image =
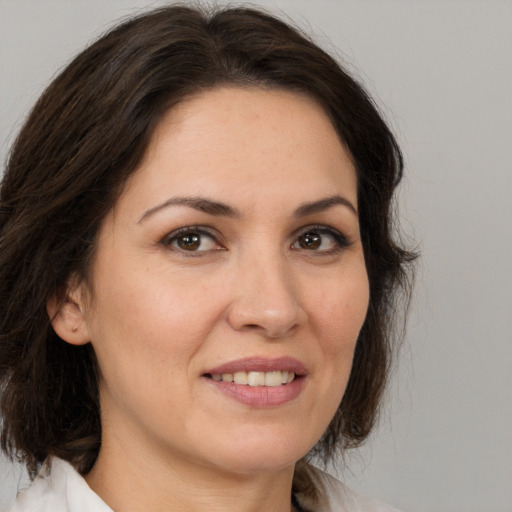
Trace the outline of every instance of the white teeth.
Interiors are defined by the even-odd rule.
[[[265,373],[261,372],[249,372],[247,375],[247,382],[249,386],[264,386],[265,384]]]
[[[282,376],[282,372],[280,371],[275,371],[273,372],[266,372],[264,375],[265,382],[265,386],[273,387],[280,386],[281,384]]]
[[[254,387],[260,387],[264,386],[269,387],[275,387],[290,383],[294,380],[296,374],[292,371],[278,371],[264,372],[252,371],[248,372],[240,371],[241,372],[218,374],[211,374],[212,379],[216,381],[233,382],[242,385],[248,385]]]
[[[247,372],[235,372],[234,375],[234,382],[237,384],[247,385],[248,383],[248,376]]]

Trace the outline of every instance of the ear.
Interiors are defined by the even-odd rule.
[[[47,300],[47,312],[54,330],[60,338],[69,343],[75,345],[84,345],[90,341],[89,331],[85,320],[84,311],[84,303],[82,289],[82,285],[69,287],[63,299],[61,294],[56,294]]]

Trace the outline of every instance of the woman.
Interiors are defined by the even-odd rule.
[[[175,5],[147,13],[117,26],[78,56],[51,84],[34,108],[13,147],[1,191],[1,314],[2,449],[24,461],[34,480],[12,510],[310,510],[393,510],[379,502],[358,496],[308,463],[315,454],[326,461],[363,442],[375,423],[389,364],[393,310],[398,290],[406,285],[406,266],[413,256],[393,241],[391,199],[402,172],[401,154],[393,137],[363,89],[325,53],[299,32],[269,15],[250,9],[230,9],[210,13]]]

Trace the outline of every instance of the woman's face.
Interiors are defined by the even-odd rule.
[[[77,299],[85,318],[82,326],[94,348],[99,364],[103,435],[128,453],[135,450],[177,464],[194,464],[241,473],[272,471],[291,466],[317,442],[329,423],[342,398],[350,372],[356,340],[366,314],[369,291],[358,225],[356,176],[352,160],[322,109],[308,97],[289,92],[257,89],[220,88],[197,95],[174,108],[159,125],[146,156],[101,227],[91,274],[91,300],[86,304]]]

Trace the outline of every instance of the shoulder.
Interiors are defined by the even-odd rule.
[[[299,480],[302,480],[302,489],[299,488],[296,494],[296,498],[300,506],[307,512],[399,512],[398,510],[390,506],[379,500],[358,494],[332,476],[308,464],[306,468],[301,468],[302,475]],[[303,484],[309,481],[309,485]]]
[[[90,488],[80,474],[67,462],[57,458],[52,458],[44,464],[40,472],[28,488],[20,492],[14,506],[7,512],[114,512]]]

